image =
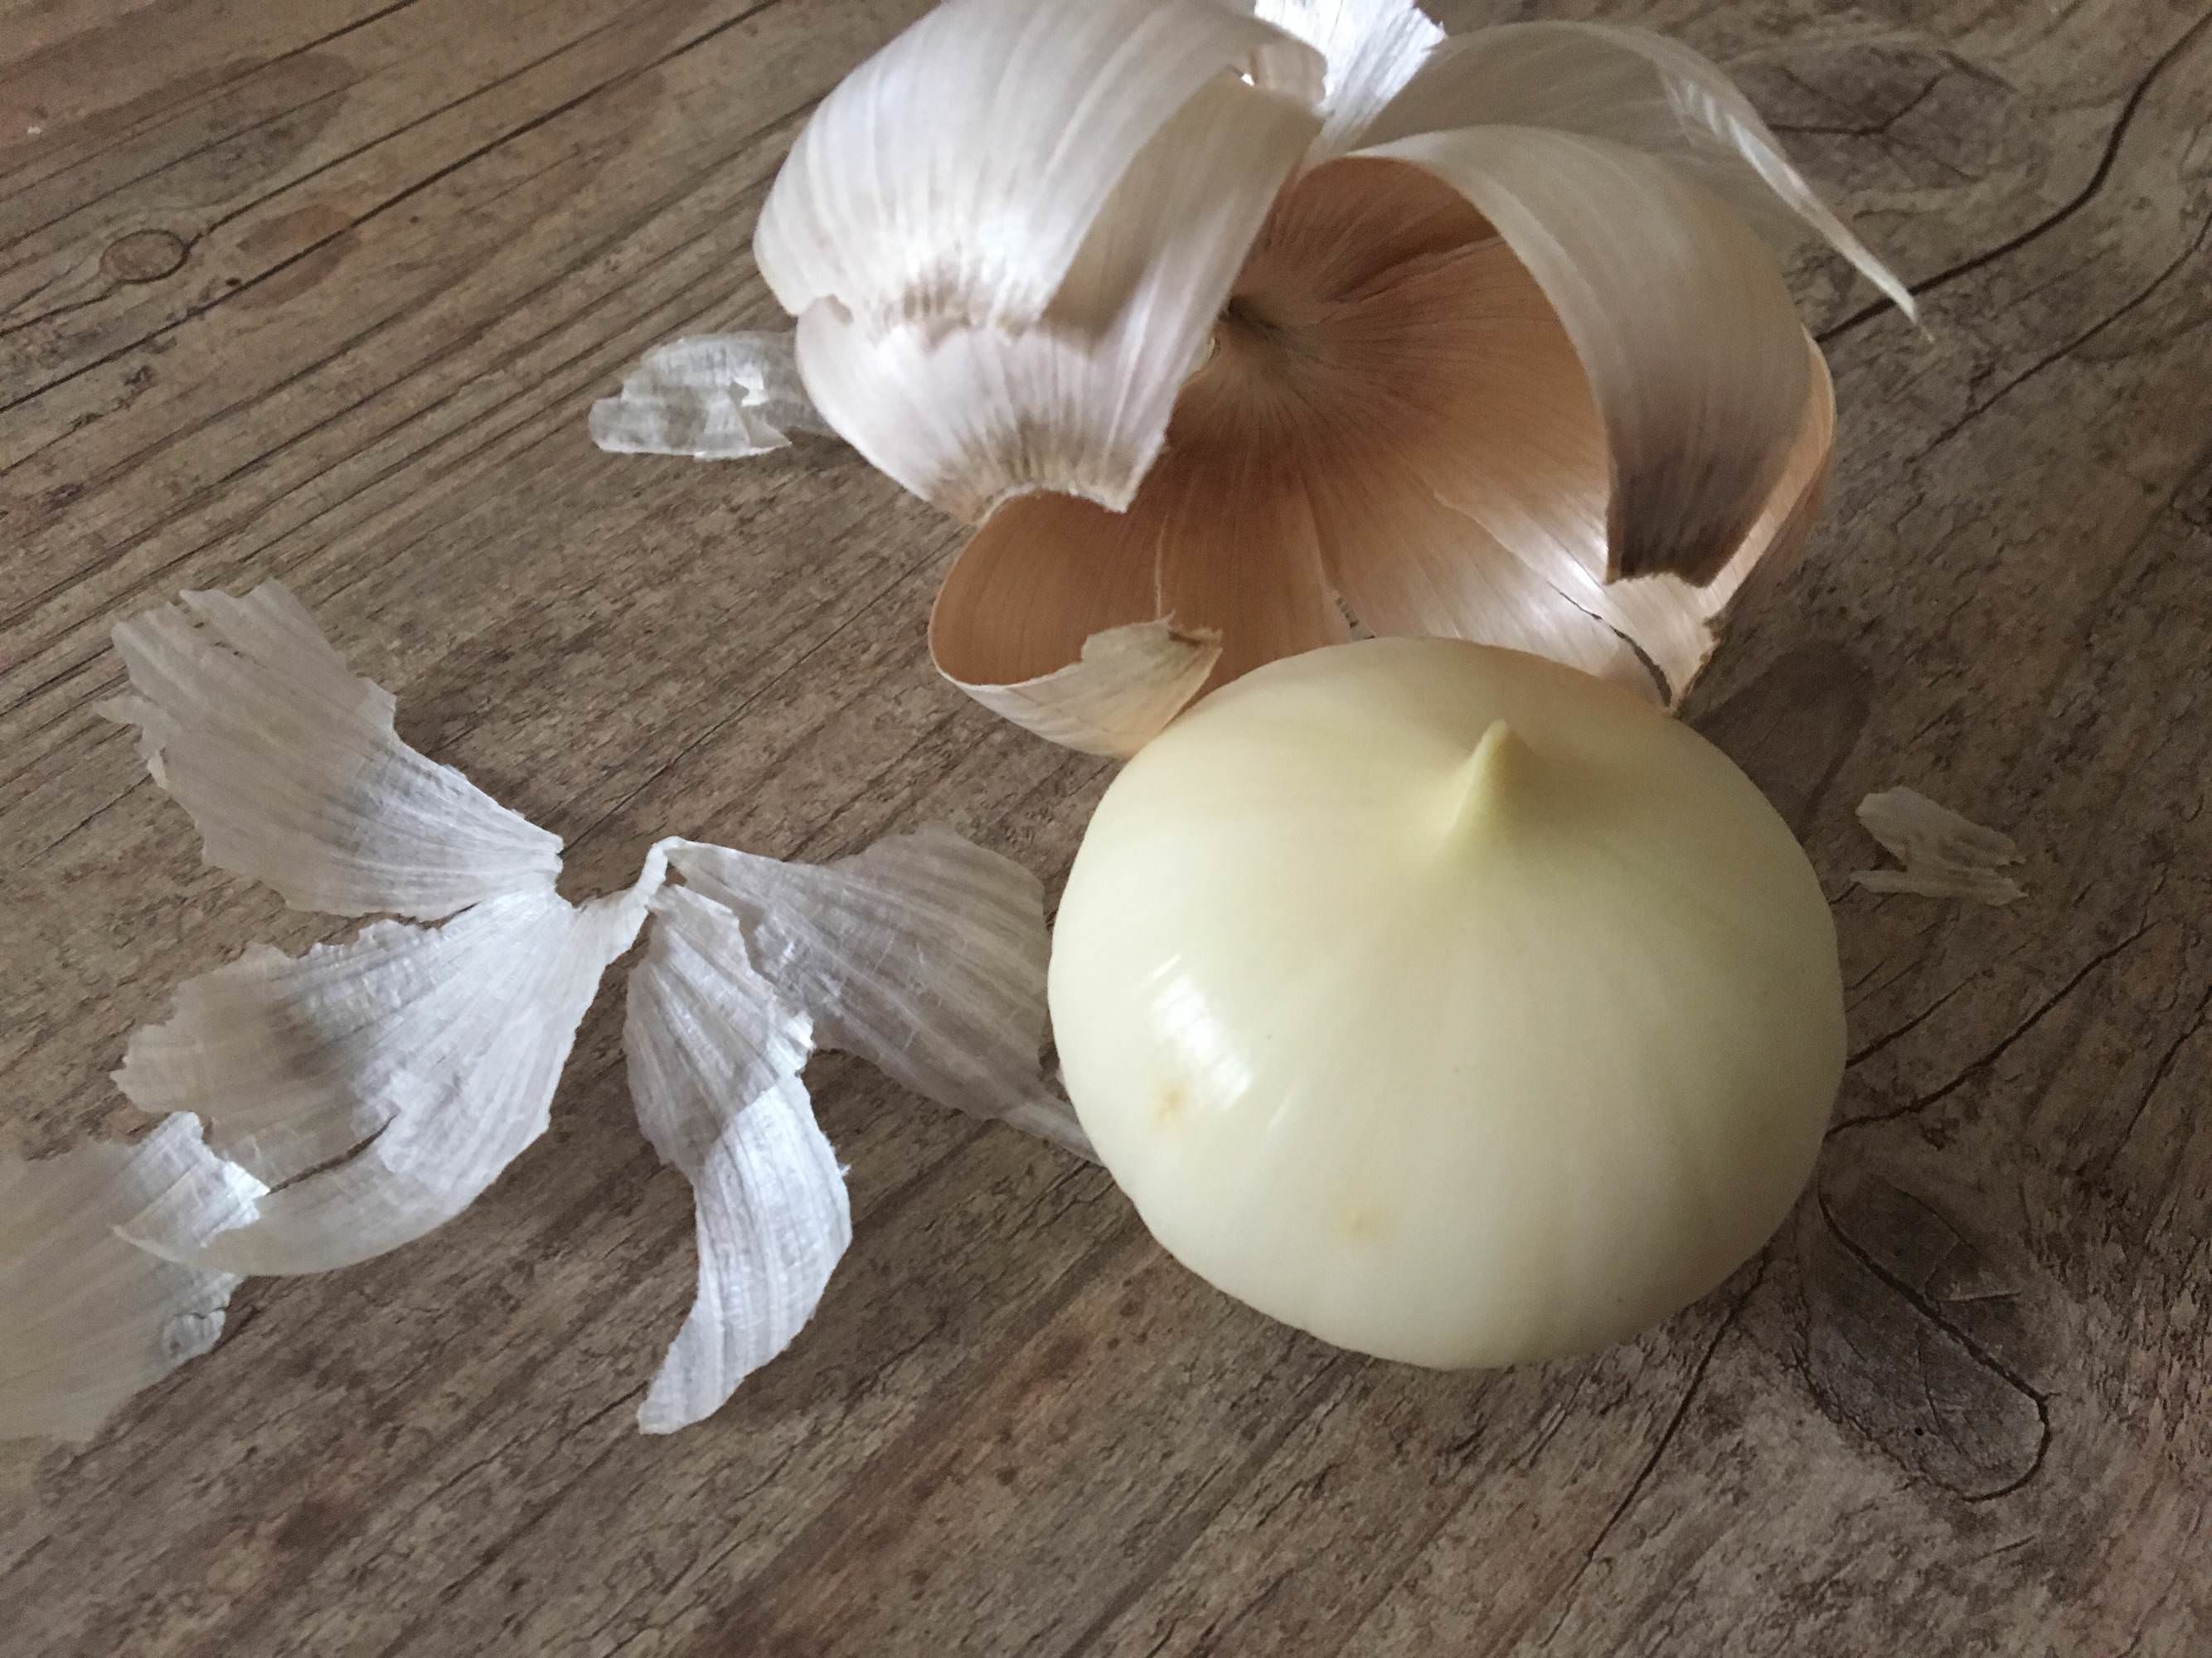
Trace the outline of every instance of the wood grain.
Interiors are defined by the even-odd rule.
[[[1855,1054],[1814,1187],[1775,1243],[1713,1296],[1636,1344],[1589,1359],[1492,1376],[1439,1376],[1354,1360],[1265,1322],[1172,1267],[1103,1178],[1009,1132],[943,1116],[842,1060],[812,1071],[825,1127],[853,1168],[857,1242],[805,1337],[708,1424],[658,1442],[629,1417],[690,1295],[690,1195],[635,1134],[618,1065],[616,992],[589,1018],[546,1139],[460,1221],[393,1257],[332,1277],[248,1284],[221,1346],[132,1405],[82,1453],[16,1454],[0,1505],[0,1647],[21,1655],[891,1655],[1976,1654],[2151,1658],[2212,1652],[2212,13],[2201,0],[1643,1],[1546,11],[1640,17],[1721,58],[1922,298],[1925,333],[1873,307],[1838,260],[1807,253],[1790,276],[1832,363],[1842,418],[1832,497],[1805,562],[1724,652],[1689,713],[1753,774],[1802,834],[1838,905]],[[928,672],[921,621],[953,531],[834,445],[724,468],[597,454],[582,416],[650,343],[775,316],[745,252],[763,189],[811,102],[919,9],[913,0],[0,0],[0,1057],[9,1080],[0,1147],[40,1153],[135,1121],[104,1076],[174,982],[264,938],[293,947],[333,929],[198,865],[192,835],[91,705],[119,683],[106,629],[176,589],[282,575],[400,702],[403,732],[568,840],[573,890],[612,887],[663,832],[817,857],[936,817],[1060,876],[1107,771],[994,723]],[[1856,891],[1858,797],[1902,781],[2016,835],[2030,896],[1996,911]]]

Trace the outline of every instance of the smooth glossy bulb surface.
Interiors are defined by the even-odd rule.
[[[1159,1242],[1196,1272],[1263,1311],[1348,1348],[1429,1365],[1492,1365],[1588,1350],[1627,1336],[1709,1291],[1771,1236],[1808,1178],[1841,1075],[1845,1030],[1832,924],[1816,878],[1788,829],[1741,772],[1696,732],[1621,689],[1534,657],[1454,641],[1380,639],[1276,662],[1212,695],[1143,750],[1109,788],[1077,857],[1057,919],[1049,982],[1054,1024],[1069,1095],[1100,1155]]]

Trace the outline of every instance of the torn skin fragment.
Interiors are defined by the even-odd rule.
[[[623,1042],[639,1124],[661,1156],[694,1187],[698,1284],[695,1302],[637,1413],[641,1430],[665,1434],[717,1411],[744,1377],[784,1350],[811,1315],[853,1233],[845,1180],[834,1151],[817,1124],[799,1073],[811,1048],[812,1020],[781,999],[751,965],[737,916],[696,890],[670,888],[657,896],[646,957],[629,975]]]
[[[431,762],[396,736],[391,693],[354,673],[283,584],[269,580],[242,597],[198,591],[116,626],[112,639],[130,672],[133,694],[101,704],[99,713],[140,729],[140,752],[153,778],[193,817],[210,865],[273,887],[292,908],[338,915],[389,914],[431,920],[504,893],[551,890],[560,866],[561,840],[489,798],[455,768]]]
[[[1905,865],[1899,870],[1856,871],[1850,878],[1870,891],[1968,899],[1993,906],[2007,905],[2023,896],[2026,890],[2003,870],[2023,861],[2014,841],[2002,832],[1981,826],[1911,788],[1900,786],[1866,796],[1856,816],[1871,835]]]
[[[330,1271],[398,1248],[455,1217],[542,1134],[562,1070],[605,969],[650,926],[648,952],[632,976],[625,1035],[641,1127],[695,1188],[699,1292],[638,1415],[647,1432],[699,1421],[799,1333],[852,1236],[843,1176],[799,1075],[816,1042],[855,1052],[933,1101],[1016,1124],[1087,1156],[1087,1142],[1042,1072],[1046,938],[1041,886],[1025,870],[938,828],[895,836],[829,866],[805,867],[681,839],[654,845],[630,889],[576,905],[555,892],[559,841],[396,739],[390,693],[354,675],[286,590],[272,581],[242,598],[204,592],[118,628],[136,690],[115,712],[142,728],[142,755],[204,834],[211,861],[271,884],[294,902],[433,917],[431,925],[386,919],[293,958],[264,944],[179,987],[170,1018],[134,1033],[116,1080],[136,1104],[167,1118],[137,1147],[92,1146],[39,1165],[0,1163],[0,1312],[29,1336],[0,1357],[0,1433],[85,1437],[118,1402],[214,1342],[238,1274]]]
[[[149,1112],[195,1110],[208,1118],[214,1146],[274,1187],[251,1223],[197,1242],[161,1239],[165,1251],[201,1264],[260,1275],[316,1272],[355,1264],[412,1241],[459,1214],[544,1132],[561,1070],[605,967],[633,943],[647,912],[635,891],[574,907],[550,891],[496,897],[435,928],[380,921],[343,944],[318,945],[295,959],[264,945],[181,987],[172,1018],[135,1033],[115,1080],[132,1102]]]
[[[216,1344],[236,1275],[177,1265],[141,1247],[142,1237],[196,1241],[251,1219],[264,1188],[253,1177],[207,1149],[193,1117],[171,1116],[137,1144],[91,1143],[41,1162],[0,1157],[0,1317],[9,1334],[0,1348],[0,1439],[40,1436],[82,1444],[124,1400]]]
[[[830,434],[799,378],[793,334],[752,332],[684,337],[652,349],[626,378],[619,395],[593,404],[588,422],[594,443],[608,452],[658,454],[708,460],[750,458],[789,446],[792,433]]]
[[[856,855],[819,865],[788,863],[696,842],[668,842],[671,868],[740,919],[754,964],[779,993],[811,1015],[817,1045],[855,1054],[927,1099],[980,1116],[1005,1119],[1035,1108],[1042,1091],[1039,1057],[1045,1032],[1044,975],[1049,947],[1040,883],[1024,869],[936,825],[883,839]]]

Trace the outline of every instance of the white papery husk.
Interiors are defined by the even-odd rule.
[[[1964,898],[1996,906],[2007,905],[2026,895],[2020,883],[2002,871],[2022,861],[2016,843],[2005,833],[1980,825],[1910,787],[1899,786],[1865,796],[1856,811],[1859,822],[1882,847],[1905,865],[1902,869],[1854,872],[1854,883],[1875,892]]]
[[[391,694],[353,672],[282,583],[269,581],[242,597],[198,592],[116,626],[113,641],[129,671],[134,694],[103,704],[100,712],[139,726],[141,752],[152,775],[194,818],[210,864],[272,886],[295,908],[346,916],[386,913],[429,920],[500,894],[550,890],[560,865],[560,839],[495,802],[454,768],[429,761],[396,736]]]
[[[839,1162],[817,1123],[799,1073],[811,1048],[811,1020],[783,1001],[750,963],[738,918],[699,892],[672,887],[655,898],[647,957],[629,975],[624,1045],[640,1125],[657,1151],[693,1185],[699,1285],[693,1305],[653,1380],[636,1418],[643,1431],[666,1433],[716,1411],[744,1377],[784,1349],[811,1315],[852,1235],[849,1200]]]
[[[653,921],[650,950],[632,977],[626,1035],[641,1126],[696,1193],[699,1294],[639,1414],[647,1431],[666,1431],[708,1415],[805,1323],[852,1232],[842,1169],[815,1122],[799,1072],[817,1037],[864,1055],[934,1100],[1011,1121],[1088,1153],[1068,1108],[1041,1075],[1046,943],[1040,885],[1023,869],[939,829],[897,837],[821,870],[678,840],[655,846],[630,890],[574,905],[553,891],[559,843],[393,736],[390,694],[350,671],[287,591],[270,582],[242,599],[204,593],[118,628],[137,691],[118,713],[142,726],[144,756],[230,868],[361,910],[459,911],[432,926],[385,920],[294,958],[264,945],[180,987],[171,1018],[135,1033],[116,1079],[137,1105],[172,1115],[138,1148],[92,1147],[44,1165],[0,1165],[0,1193],[25,1196],[1,1217],[5,1301],[42,1309],[20,1370],[0,1368],[0,1420],[30,1432],[87,1433],[115,1402],[213,1342],[237,1274],[325,1271],[393,1249],[456,1216],[542,1133],[563,1064],[605,969]],[[112,1382],[60,1397],[46,1383],[93,1361],[112,1363]],[[672,856],[697,889],[664,887]],[[112,1321],[94,1303],[118,1285]],[[84,1257],[88,1288],[67,1277]],[[99,1228],[97,1248],[70,1229]]]
[[[1476,114],[1486,124],[1528,125],[1620,143],[1662,158],[1714,193],[1777,241],[1786,245],[1810,234],[1833,247],[1908,318],[1917,317],[1913,296],[1894,273],[1821,201],[1745,96],[1723,70],[1680,42],[1642,28],[1591,22],[1545,21],[1501,25],[1443,40],[1376,116],[1363,139],[1372,144],[1461,125]]]
[[[40,1162],[0,1157],[0,1438],[44,1436],[81,1444],[126,1399],[216,1344],[237,1277],[229,1272],[177,1265],[140,1247],[141,1237],[194,1242],[252,1219],[264,1189],[258,1181],[206,1148],[195,1119],[176,1115],[135,1144],[91,1143]]]
[[[936,825],[883,839],[858,854],[823,865],[795,864],[690,841],[667,843],[669,863],[691,886],[739,917],[751,962],[780,996],[811,1015],[817,1045],[855,1054],[927,1099],[980,1116],[1006,1120],[1088,1153],[1070,1108],[1044,1084],[1039,1061],[1046,1021],[1042,989],[1049,947],[1040,883],[1020,865]]]
[[[208,1119],[211,1144],[274,1188],[252,1222],[204,1241],[149,1237],[171,1254],[237,1272],[264,1274],[318,1272],[357,1263],[412,1241],[459,1214],[544,1132],[560,1072],[605,967],[634,942],[647,910],[636,891],[574,906],[550,891],[495,897],[434,928],[380,921],[344,944],[318,945],[295,959],[264,945],[181,987],[171,1019],[134,1034],[116,1081],[145,1110],[195,1110]]]
[[[787,312],[799,317],[818,301],[833,301],[878,332],[910,325],[937,335],[957,325],[1022,326],[1043,318],[1133,158],[1203,87],[1236,72],[1310,95],[1318,93],[1322,64],[1306,46],[1230,4],[1182,0],[947,0],[854,70],[816,109],[787,159],[761,216],[753,251],[762,274]]]
[[[598,447],[611,452],[663,454],[702,459],[744,459],[789,446],[793,433],[830,434],[833,430],[816,410],[799,375],[793,338],[788,332],[742,332],[681,338],[651,350],[625,380],[619,396],[594,403],[590,414],[590,433]]]
[[[798,326],[798,366],[828,422],[890,477],[981,528],[949,574],[932,615],[932,654],[945,675],[994,710],[1070,747],[1126,756],[1199,692],[1259,663],[1348,638],[1346,612],[1370,632],[1444,635],[1528,649],[1679,701],[1763,557],[1787,562],[1807,531],[1828,463],[1830,392],[1759,232],[1826,240],[1910,313],[1911,294],[1818,199],[1726,74],[1678,42],[1607,25],[1516,24],[1448,39],[1413,0],[1257,0],[1257,17],[1281,33],[1255,52],[1212,0],[953,0],[861,65],[810,121],[762,213],[754,253]],[[1480,211],[1450,240],[1431,204],[1384,226],[1382,168],[1425,169]]]

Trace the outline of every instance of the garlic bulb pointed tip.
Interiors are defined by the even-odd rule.
[[[1455,805],[1454,826],[1464,829],[1498,817],[1527,786],[1528,772],[1536,760],[1525,743],[1502,716],[1488,726],[1454,782]]]

